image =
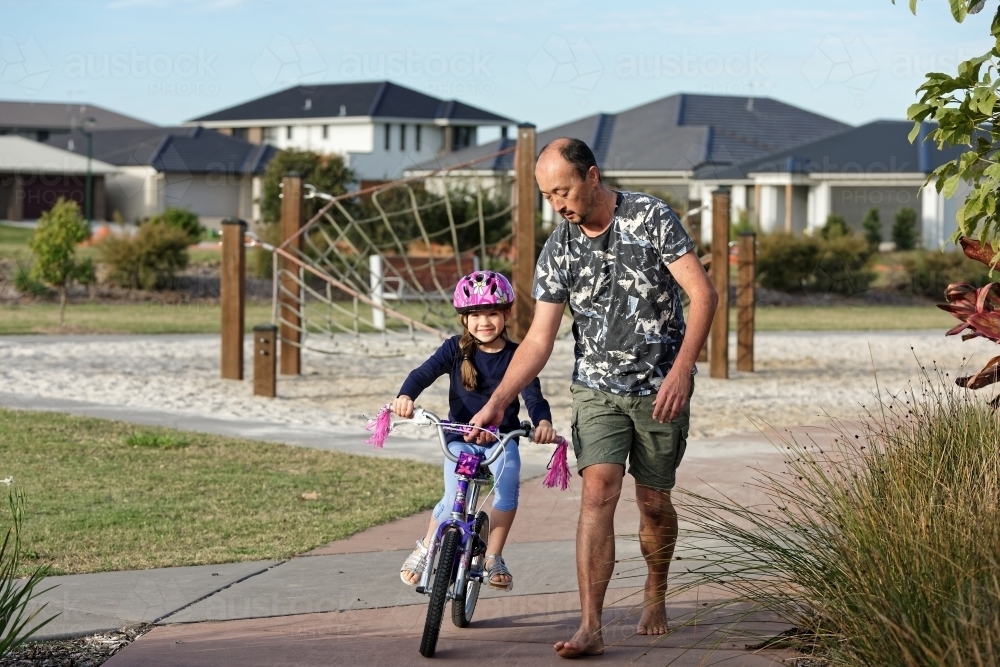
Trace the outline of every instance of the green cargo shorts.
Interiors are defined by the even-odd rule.
[[[675,486],[675,472],[685,452],[690,416],[690,397],[682,412],[670,422],[660,423],[652,418],[654,394],[643,396],[624,396],[598,391],[575,383],[571,385],[572,403],[572,437],[579,473],[588,466],[600,463],[615,463],[625,467],[628,461],[628,472],[641,484],[654,489],[669,490]]]

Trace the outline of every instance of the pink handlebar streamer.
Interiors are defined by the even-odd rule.
[[[557,446],[551,458],[548,472],[542,484],[547,488],[553,488],[557,487],[561,490],[568,490],[570,479],[570,473],[567,458],[568,443],[565,438],[558,436],[556,440]]]
[[[391,404],[385,404],[380,409],[377,415],[374,419],[369,419],[365,429],[373,433],[365,442],[375,448],[383,448],[385,442],[393,427],[391,421]]]

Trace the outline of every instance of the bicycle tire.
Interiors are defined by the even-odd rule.
[[[424,629],[420,646],[420,653],[425,657],[430,658],[434,656],[443,619],[444,609],[455,571],[456,554],[460,538],[457,530],[451,529],[446,532],[442,540],[437,566],[434,572],[433,585],[427,612]]]
[[[463,592],[463,598],[453,600],[451,609],[453,623],[456,627],[465,628],[469,626],[477,604],[482,581],[469,578]],[[478,535],[481,541],[481,548],[477,551],[474,536],[470,548],[474,549],[470,564],[470,569],[481,569],[485,560],[486,546],[488,542],[490,526],[487,512],[480,511],[477,515],[474,527],[474,535]]]

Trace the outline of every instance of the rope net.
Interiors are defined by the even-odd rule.
[[[512,222],[514,207],[513,148],[474,161],[428,174],[394,181],[337,197],[318,191],[307,183],[304,197],[326,200],[326,204],[302,228],[299,234],[274,249],[273,321],[280,326],[284,341],[324,353],[353,352],[381,353],[391,345],[415,341],[417,330],[443,337],[461,330],[452,305],[452,292],[460,276],[483,268],[509,273],[513,261]],[[300,340],[289,339],[286,332],[298,332]],[[379,336],[363,336],[368,332],[379,332]]]

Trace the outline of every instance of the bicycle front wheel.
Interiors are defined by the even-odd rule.
[[[444,613],[444,609],[456,568],[456,554],[460,540],[459,531],[452,529],[446,532],[442,540],[439,556],[433,578],[433,585],[420,647],[420,653],[425,657],[429,658],[434,656]]]
[[[455,600],[452,604],[452,618],[454,625],[460,628],[464,628],[470,625],[477,603],[481,586],[481,581],[470,576],[471,572],[467,576],[463,600]],[[489,517],[486,512],[481,511],[477,514],[474,530],[475,535],[470,546],[472,553],[470,571],[483,571],[490,528]]]

